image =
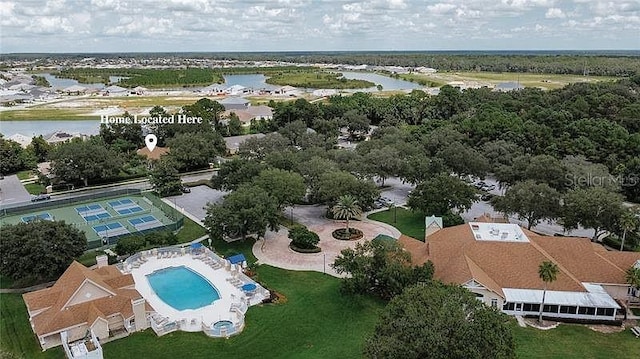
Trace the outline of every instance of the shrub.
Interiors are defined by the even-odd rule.
[[[290,228],[288,237],[292,240],[291,244],[296,247],[300,249],[315,249],[320,240],[319,236],[315,233],[309,230],[303,226],[297,225]]]
[[[123,255],[132,254],[138,251],[144,247],[146,242],[144,237],[130,236],[132,237],[128,237],[120,238],[117,243],[114,249],[118,255]]]

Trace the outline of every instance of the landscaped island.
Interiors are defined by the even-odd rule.
[[[287,85],[297,87],[329,89],[355,89],[375,87],[375,84],[369,81],[363,80],[347,79],[343,77],[341,73],[310,70],[298,70],[294,71],[290,71],[274,73],[265,82],[276,85]]]

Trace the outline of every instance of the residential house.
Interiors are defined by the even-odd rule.
[[[247,140],[253,138],[262,138],[266,136],[263,134],[259,133],[257,134],[253,134],[237,136],[225,137],[224,140],[226,144],[227,152],[228,155],[233,155],[237,153],[241,144]]]
[[[250,105],[250,101],[240,97],[229,97],[222,100],[218,101],[220,104],[224,106],[225,110],[242,110],[247,109]]]
[[[433,262],[435,268],[434,277],[446,283],[461,284],[488,305],[501,308],[503,312],[514,315],[538,315],[542,301],[544,283],[538,276],[538,266],[546,260],[557,264],[559,271],[556,280],[548,284],[543,311],[546,318],[601,321],[615,320],[628,299],[639,300],[638,295],[625,281],[625,271],[635,264],[640,266],[640,253],[610,251],[586,238],[545,236],[524,229],[515,224],[501,223],[472,222],[452,227],[439,229],[441,223],[429,218],[425,243],[403,235],[398,241],[412,254],[412,262],[418,266],[429,260]]]
[[[154,311],[135,288],[132,274],[123,274],[115,266],[107,265],[107,256],[97,256],[98,264],[94,270],[74,261],[52,287],[23,294],[29,317],[29,321],[41,347],[44,350],[61,345],[67,346],[74,341],[84,341],[93,336],[102,342],[148,328],[147,314]]]
[[[257,121],[261,119],[270,120],[273,118],[273,110],[271,107],[263,105],[259,105],[257,106],[249,106],[244,109],[240,109],[236,110],[234,109],[227,110],[222,113],[222,118],[230,118],[231,113],[235,113],[243,125],[244,126],[248,126],[253,119]]]
[[[63,131],[56,131],[56,132],[43,136],[46,142],[53,145],[60,143],[69,141],[75,138],[80,138],[84,140],[87,136],[79,133],[70,133]]]
[[[86,93],[88,90],[88,88],[83,86],[77,85],[73,85],[68,87],[67,87],[62,90],[63,93],[71,95],[80,95]]]
[[[105,96],[126,96],[129,94],[129,90],[125,88],[116,85],[112,85],[107,87],[102,90],[102,94]]]
[[[152,152],[146,147],[141,148],[136,151],[137,154],[146,158],[147,162],[149,168],[153,167],[153,162],[159,160],[163,156],[169,153],[170,149],[167,147],[162,147],[156,146]]]
[[[21,134],[16,133],[6,138],[9,140],[19,143],[22,148],[26,148],[32,142],[32,138]]]
[[[508,92],[511,91],[524,89],[524,85],[523,87],[519,82],[501,82],[503,83],[499,83],[494,87],[494,91]]]

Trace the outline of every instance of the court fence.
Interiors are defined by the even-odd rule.
[[[145,191],[138,189],[116,189],[112,190],[85,194],[69,198],[56,199],[40,202],[16,204],[4,207],[0,211],[0,218],[7,216],[26,214],[48,209],[60,208],[113,197],[128,196],[140,196],[150,204],[161,211],[172,222],[167,224],[130,233],[126,233],[109,236],[104,237],[100,239],[88,241],[88,249],[95,249],[104,246],[116,244],[120,238],[132,236],[140,236],[153,232],[167,230],[176,231],[184,225],[184,216],[176,209],[168,205],[149,191]],[[111,220],[115,220],[129,217],[129,215],[123,215],[108,218]],[[148,213],[153,214],[154,210],[148,210],[138,213],[142,214]],[[85,224],[90,225],[95,221],[89,221]]]
[[[127,189],[119,189],[83,194],[72,197],[58,198],[53,198],[49,200],[38,202],[27,202],[12,204],[3,207],[0,211],[0,217],[37,211],[45,209],[56,208],[68,206],[105,198],[121,196],[134,195],[140,196],[143,192],[142,190],[126,188]]]

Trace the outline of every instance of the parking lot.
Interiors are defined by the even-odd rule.
[[[201,186],[191,187],[191,192],[165,198],[180,209],[181,207],[185,211],[191,214],[200,220],[204,220],[206,213],[205,207],[210,203],[218,203],[222,201],[222,197],[228,193],[212,189],[209,187],[203,185]]]
[[[27,191],[18,178],[17,175],[9,175],[4,177],[4,179],[0,180],[0,206],[24,202],[30,202],[31,196]]]

